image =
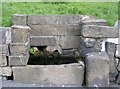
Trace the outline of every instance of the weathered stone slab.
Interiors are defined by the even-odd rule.
[[[26,56],[27,55],[29,51],[27,50],[31,47],[30,46],[28,43],[11,43],[10,46],[10,55],[15,56],[22,56],[20,55]]]
[[[9,56],[9,66],[21,66],[24,65],[22,66],[27,65],[29,57],[29,55],[25,56]]]
[[[86,56],[86,83],[88,87],[95,87],[93,86],[101,87],[105,87],[109,86],[109,60],[108,55],[104,52],[90,52],[92,53],[88,53]]]
[[[30,41],[30,45],[33,46],[55,46],[56,44],[56,38],[53,36],[31,36]]]
[[[46,25],[50,24],[48,25],[52,25],[55,24],[53,25],[63,24],[61,25],[66,24],[72,24],[77,23],[82,19],[82,15],[30,15],[28,16],[28,20],[27,24],[30,25],[44,25],[42,24]]]
[[[81,35],[84,37],[86,37],[90,38],[88,37],[93,38],[117,38],[119,36],[118,32],[119,34],[118,29],[118,28],[111,27],[107,26],[103,26],[93,25],[87,25],[83,26],[83,27],[81,31]]]
[[[7,58],[5,54],[1,54],[0,52],[0,66],[7,66]]]
[[[12,26],[11,33],[11,42],[14,43],[24,43],[28,41],[29,39],[29,33],[30,27],[24,26]]]
[[[27,83],[37,83],[42,84],[40,83],[45,84],[61,84],[59,85],[64,84],[77,84],[82,85],[83,81],[84,69],[84,65],[83,65],[79,63],[75,63],[77,64],[73,64],[57,65],[28,65],[24,67],[12,67],[13,71],[14,81],[18,82]]]
[[[27,15],[26,17],[26,15],[14,14],[12,17],[12,25],[21,25],[26,26]]]
[[[11,76],[12,75],[12,71],[11,67],[0,67],[0,76]]]
[[[108,25],[106,20],[102,19],[94,19],[90,20],[84,21],[83,22],[82,21],[83,25],[94,25],[107,26]]]
[[[72,25],[30,25],[31,29],[30,32],[31,36],[61,36],[65,35],[69,36],[73,35],[77,36],[75,35],[80,35],[80,31],[81,29],[79,24],[74,24]]]
[[[2,44],[4,45],[0,45],[0,54],[6,54],[8,56],[9,55],[8,44]]]
[[[61,47],[63,49],[78,48],[80,44],[80,36],[60,36],[59,38],[59,42],[58,43]]]
[[[10,43],[10,29],[12,28],[8,27],[0,27],[0,45],[6,44]],[[9,37],[9,38],[8,39],[8,37]]]

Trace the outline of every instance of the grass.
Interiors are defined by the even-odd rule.
[[[41,15],[46,14],[53,14],[51,15],[58,14],[84,14],[88,15],[93,16],[99,19],[105,19],[107,20],[109,25],[113,26],[115,22],[118,18],[118,3],[112,2],[62,2],[64,3],[56,2],[58,3],[54,2],[50,3],[51,2],[18,2],[20,3],[16,2],[11,2],[9,3],[6,2],[2,3],[2,26],[11,26],[11,16],[14,14],[43,14]]]

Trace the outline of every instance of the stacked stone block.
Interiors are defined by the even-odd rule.
[[[11,67],[8,66],[8,62],[9,50],[9,44],[11,40],[10,37],[11,33],[10,32],[10,28],[8,27],[0,27],[0,76],[4,77],[4,79],[5,79],[13,74],[12,73]],[[9,40],[8,38],[9,36]]]
[[[118,38],[119,34],[118,28],[114,27],[109,27],[107,24],[106,20],[100,19],[100,20],[84,15],[57,15],[53,16],[49,15],[21,15],[15,14],[13,16],[11,29],[5,28],[3,28],[8,30],[0,30],[4,34],[0,35],[4,38],[0,43],[0,50],[1,54],[0,57],[2,57],[0,66],[5,66],[0,68],[4,70],[3,71],[2,76],[11,76],[11,74],[14,78],[13,80],[17,82],[28,83],[38,83],[49,84],[47,83],[56,84],[79,84],[82,86],[84,80],[86,84],[86,86],[93,87],[105,87],[109,86],[110,82],[115,82],[120,83],[120,52],[119,48],[120,43],[116,44],[112,43],[106,43],[106,50],[103,51],[105,52],[101,52],[102,46],[103,41],[109,38]],[[84,62],[80,60],[79,61],[78,63],[67,64],[57,65],[27,65],[29,58],[29,50],[30,46],[46,46],[47,51],[55,52],[53,51],[57,50],[61,54],[65,56],[71,56],[79,54],[80,55],[84,58]],[[13,71],[13,76],[12,74]]]

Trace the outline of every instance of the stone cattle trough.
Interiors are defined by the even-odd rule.
[[[120,83],[120,75],[119,70],[120,63],[116,61],[119,60],[119,55],[116,56],[116,48],[119,44],[110,43],[106,43],[105,50],[101,52],[102,46],[103,41],[109,38],[119,38],[119,31],[117,27],[112,27],[108,26],[106,20],[100,19],[96,19],[92,17],[84,15],[23,15],[15,14],[12,18],[12,27],[1,27],[0,30],[2,32],[1,36],[3,40],[0,43],[0,49],[2,60],[1,58],[0,65],[2,69],[2,74],[0,75],[8,80],[12,80],[16,82],[24,83],[47,84],[57,84],[61,85],[66,84],[76,84],[81,86],[85,86],[92,87],[96,85],[99,87],[105,87],[110,86],[111,82]]]

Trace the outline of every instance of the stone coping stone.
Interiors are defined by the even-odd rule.
[[[119,36],[119,32],[118,28],[106,26],[90,25],[85,25],[82,27],[81,34],[83,37],[94,38],[118,38]]]
[[[108,25],[106,20],[102,19],[95,19],[93,20],[94,19],[90,20],[84,21],[83,22],[82,21],[83,25],[94,25],[107,26]]]
[[[14,14],[12,17],[12,25],[21,25],[26,26],[27,25],[26,20],[27,22],[27,15],[18,14]]]
[[[38,84],[36,83],[43,84],[77,84],[82,85],[83,81],[84,71],[84,66],[82,64],[78,63],[78,65],[76,62],[76,64],[56,65],[28,65],[24,67],[12,67],[14,79],[14,81],[24,83],[34,83]]]
[[[50,24],[48,25],[54,25],[52,24],[56,25],[61,24],[66,24],[64,25],[68,24],[66,25],[70,24],[79,23],[80,21],[92,19],[94,17],[92,17],[85,15],[28,15],[28,19],[27,24],[30,25],[44,25],[42,24],[46,25]]]

